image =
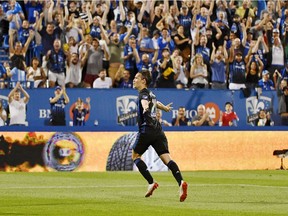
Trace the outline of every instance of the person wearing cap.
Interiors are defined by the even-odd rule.
[[[263,70],[262,73],[262,80],[261,78],[258,82],[258,86],[262,88],[262,90],[274,90],[274,84],[272,80],[270,79],[269,78],[269,71],[265,70]]]
[[[239,119],[236,113],[236,112],[233,111],[233,104],[230,102],[226,102],[225,105],[225,110],[224,112],[220,111],[219,124],[219,126],[237,126],[237,121],[239,121]]]
[[[283,89],[283,94],[280,98],[278,105],[278,112],[281,118],[281,125],[286,126],[288,126],[288,86],[284,86]]]
[[[50,121],[50,125],[57,126],[66,126],[65,107],[70,101],[68,96],[66,92],[65,86],[59,87],[61,86],[57,86],[55,87],[54,96],[49,98],[50,107],[51,113]]]
[[[24,90],[20,83],[21,82],[17,82],[15,86],[9,94],[8,97],[9,110],[10,114],[9,113],[10,118],[9,125],[12,126],[25,126],[27,125],[26,118],[26,107],[29,101],[30,97],[28,93]],[[25,97],[21,97],[21,92],[24,96]]]

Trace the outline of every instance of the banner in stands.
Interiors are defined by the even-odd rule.
[[[177,114],[178,107],[183,106],[186,108],[186,113],[187,117],[191,118],[197,114],[197,105],[204,104],[212,119],[218,124],[220,110],[224,111],[226,102],[232,102],[239,119],[238,125],[241,126],[253,125],[253,121],[257,118],[259,109],[265,109],[271,112],[272,119],[275,123],[275,125],[279,125],[279,117],[277,113],[278,102],[276,92],[274,91],[264,91],[260,96],[252,91],[250,95],[244,95],[243,91],[217,90],[186,90],[164,89],[155,90],[158,99],[165,104],[173,102],[173,111],[169,113],[163,113],[163,119],[170,122]],[[91,111],[86,117],[86,126],[100,125],[112,127],[119,126],[132,126],[137,124],[136,120],[137,116],[137,91],[132,89],[127,90],[119,89],[67,89],[67,93],[70,99],[70,103],[66,107],[66,125],[72,126],[72,120],[73,116],[72,111],[78,98],[81,98],[84,102],[87,97],[91,97]],[[27,124],[30,126],[41,127],[49,124],[50,109],[49,98],[54,96],[54,89],[29,89],[30,100],[27,106]],[[10,90],[4,89],[0,91],[0,98],[7,109],[7,97]]]
[[[136,132],[27,132],[0,132],[0,171],[5,171],[9,172],[18,171],[26,172],[57,171],[129,171],[136,170],[131,157],[132,151],[132,146],[136,137]],[[166,133],[169,143],[169,149],[172,157],[183,171],[202,170],[238,170],[277,169],[283,167],[288,163],[284,160],[281,164],[281,153],[284,158],[288,151],[287,141],[288,137],[287,131],[212,131],[174,132],[168,131]],[[149,170],[154,171],[167,171],[167,167],[162,162],[152,148],[143,155],[143,159],[146,163]],[[280,155],[274,153],[280,151]]]

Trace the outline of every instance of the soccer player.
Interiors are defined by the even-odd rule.
[[[164,111],[168,112],[172,110],[171,103],[167,105],[164,105],[160,102],[156,100],[156,96],[149,90],[147,88],[152,80],[151,75],[149,71],[144,70],[136,74],[136,75],[133,81],[133,87],[139,91],[138,104],[138,123],[139,131],[135,142],[133,145],[132,155],[132,159],[142,175],[147,181],[149,183],[147,193],[146,191],[145,197],[150,197],[154,190],[158,188],[158,183],[156,183],[147,168],[147,166],[141,158],[141,156],[148,148],[151,145],[155,150],[165,165],[172,171],[173,175],[177,181],[180,188],[180,202],[182,202],[186,199],[187,195],[187,191],[188,185],[183,179],[180,171],[177,164],[171,159],[170,154],[168,148],[168,144],[167,139],[162,129],[161,124],[157,121],[156,116],[156,108],[160,109]]]

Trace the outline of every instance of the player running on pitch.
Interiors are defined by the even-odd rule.
[[[158,187],[158,183],[154,182],[153,178],[147,168],[147,166],[141,158],[141,156],[148,148],[151,145],[155,150],[163,162],[172,172],[179,185],[180,189],[180,202],[182,202],[186,199],[187,195],[187,191],[188,185],[183,179],[180,171],[176,163],[171,159],[170,154],[168,148],[168,144],[166,136],[163,131],[161,125],[156,118],[156,108],[160,109],[164,111],[168,112],[172,110],[171,103],[165,106],[160,102],[156,100],[156,96],[149,90],[147,88],[151,82],[151,76],[149,71],[144,71],[137,73],[133,81],[133,87],[139,91],[138,104],[138,123],[139,131],[135,142],[133,145],[132,158],[134,162],[138,168],[143,177],[149,182],[147,194],[146,192],[145,197],[150,197],[155,189]]]

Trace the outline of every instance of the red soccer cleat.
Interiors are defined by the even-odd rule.
[[[148,185],[148,189],[145,195],[145,197],[150,197],[153,193],[154,190],[158,188],[159,184],[158,186],[158,183],[154,182],[154,183]]]
[[[182,181],[180,187],[180,202],[186,201],[185,200],[187,197],[188,184],[184,181]]]

